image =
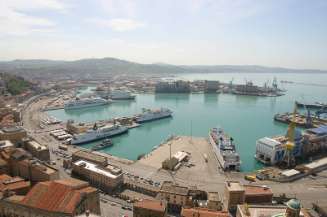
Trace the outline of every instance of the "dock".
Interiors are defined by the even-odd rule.
[[[300,127],[309,128],[318,127],[322,125],[327,125],[327,119],[318,118],[313,116],[311,116],[309,117],[311,122],[308,123],[308,116],[307,116],[297,113],[295,116],[295,124]],[[274,120],[281,123],[290,124],[292,121],[292,113],[284,113],[280,114],[276,114],[274,117]]]

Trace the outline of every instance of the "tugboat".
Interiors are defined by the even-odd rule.
[[[100,150],[105,148],[113,146],[112,140],[110,139],[106,139],[104,140],[100,143],[93,146],[91,150],[94,151]]]

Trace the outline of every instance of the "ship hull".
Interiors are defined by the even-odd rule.
[[[112,137],[126,133],[127,133],[128,129],[129,128],[120,128],[122,129],[114,130],[111,132],[106,133],[102,134],[98,134],[94,133],[94,134],[83,135],[83,137],[75,140],[73,139],[71,142],[72,145],[74,145],[82,144],[86,143],[103,139]]]
[[[65,106],[64,109],[67,110],[74,110],[78,109],[87,108],[99,106],[106,105],[110,103],[108,102],[105,102],[101,103],[87,104],[83,105],[69,106]]]
[[[142,123],[149,122],[161,119],[172,117],[172,114],[168,114],[166,115],[158,116],[158,117],[144,118],[146,119],[140,118],[138,119],[137,117],[136,121],[138,123]]]

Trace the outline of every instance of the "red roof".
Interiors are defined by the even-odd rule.
[[[153,210],[157,211],[164,212],[166,208],[166,204],[164,202],[155,200],[144,199],[135,203],[134,202],[134,207],[136,207],[144,209]]]
[[[22,189],[31,187],[30,186],[30,182],[23,179],[19,177],[12,177],[5,174],[1,174],[3,175],[0,175],[0,192],[5,190],[9,190],[13,191]]]
[[[224,211],[216,211],[210,210],[203,208],[183,208],[181,214],[182,217],[229,217],[229,213]]]
[[[74,213],[74,212],[81,200],[83,196],[83,190],[84,186],[81,186],[82,189],[76,189],[76,186],[72,186],[70,181],[67,183],[63,182],[49,181],[47,182],[43,182],[39,183],[32,188],[26,196],[21,203],[28,206],[49,211],[53,212]],[[88,186],[86,190],[90,189]]]
[[[273,193],[271,189],[267,187],[263,186],[258,186],[244,185],[245,191],[245,195],[272,195]]]

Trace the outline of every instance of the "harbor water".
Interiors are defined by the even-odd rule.
[[[101,150],[105,152],[120,157],[136,160],[139,155],[148,153],[171,135],[186,135],[198,137],[207,137],[210,128],[220,126],[233,138],[242,161],[241,171],[250,171],[263,167],[254,158],[256,140],[262,137],[285,134],[288,126],[273,121],[273,117],[276,113],[293,111],[295,100],[307,102],[327,102],[327,74],[269,74],[249,73],[245,74],[229,73],[209,74],[184,74],[175,79],[196,80],[218,80],[224,82],[228,82],[233,79],[233,83],[241,84],[250,81],[257,85],[262,85],[269,80],[271,85],[273,78],[301,83],[287,84],[278,84],[287,90],[286,95],[279,97],[240,96],[228,94],[137,94],[135,101],[118,101],[109,105],[70,111],[61,110],[48,111],[49,114],[63,121],[70,119],[80,122],[89,122],[97,120],[111,119],[115,117],[130,116],[141,112],[142,108],[156,108],[165,107],[170,109],[174,112],[172,118],[164,119],[143,124],[139,127],[132,129],[126,134],[113,138],[114,146]],[[96,142],[82,145],[87,148],[91,148]],[[90,88],[82,91],[89,92]]]

